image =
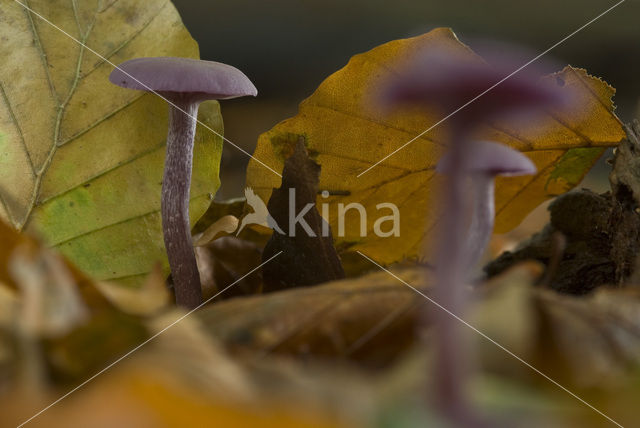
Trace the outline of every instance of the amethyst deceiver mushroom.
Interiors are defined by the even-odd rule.
[[[222,63],[185,58],[167,57],[136,58],[123,63],[111,73],[110,80],[113,84],[126,88],[158,93],[170,103],[169,126],[164,174],[162,185],[161,211],[165,245],[172,274],[177,304],[190,309],[195,308],[202,303],[202,294],[199,274],[193,249],[189,219],[189,196],[192,168],[193,147],[197,120],[197,114],[200,103],[206,100],[229,99],[248,95],[257,96],[257,90],[250,80],[238,69]]]
[[[563,95],[555,88],[541,85],[535,72],[521,67],[518,73],[513,72],[517,67],[514,62],[504,60],[492,66],[476,57],[463,60],[445,51],[435,50],[420,54],[397,76],[383,83],[380,101],[383,106],[412,105],[420,105],[435,108],[444,116],[451,115],[447,119],[455,139],[472,131],[481,123],[511,113],[517,113],[537,107],[550,107],[562,105],[570,101],[566,89]],[[506,59],[507,54],[499,56]]]
[[[532,161],[526,156],[519,152],[504,145],[488,141],[475,141],[468,146],[468,154],[469,160],[463,173],[467,176],[473,199],[473,212],[467,234],[467,239],[464,254],[465,263],[469,268],[479,261],[489,242],[493,231],[495,212],[494,196],[495,180],[496,176],[511,176],[535,174],[537,170]],[[445,154],[438,164],[436,170],[441,173],[446,174],[451,172],[450,158]]]
[[[450,133],[448,157],[451,172],[446,178],[442,204],[444,214],[440,223],[436,260],[436,276],[435,298],[447,311],[434,311],[436,355],[437,368],[435,381],[436,395],[441,411],[452,421],[463,426],[480,426],[484,425],[466,398],[464,383],[470,372],[469,351],[461,337],[461,328],[451,315],[464,316],[465,300],[462,287],[468,278],[466,240],[463,213],[465,206],[464,188],[465,172],[472,160],[470,147],[473,143],[473,134],[481,124],[515,113],[529,112],[536,109],[566,105],[570,100],[551,86],[541,86],[536,76],[521,67],[518,72],[505,61],[493,68],[479,58],[467,55],[463,58],[456,53],[443,50],[417,52],[405,69],[398,72],[381,84],[380,104],[385,110],[402,105],[422,106],[440,111],[442,119],[431,126],[436,126],[445,121]],[[503,50],[498,56],[507,60],[510,54]]]

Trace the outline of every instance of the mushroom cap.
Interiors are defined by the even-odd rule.
[[[257,90],[251,81],[239,70],[229,65],[217,62],[187,58],[169,57],[148,57],[146,58],[138,58],[124,62],[111,73],[109,78],[111,83],[125,88],[166,93],[171,92],[186,94],[191,94],[199,100],[214,99],[227,99],[250,95],[257,96]]]
[[[474,141],[468,145],[467,164],[465,168],[465,173],[470,174],[485,174],[491,176],[496,176],[501,175],[505,176],[528,175],[536,173],[537,169],[531,160],[520,152],[502,144],[489,141]],[[446,174],[451,171],[451,159],[446,153],[440,160],[436,168],[437,172]]]
[[[417,54],[399,74],[389,78],[382,83],[379,103],[386,108],[401,105],[421,105],[439,108],[447,114],[462,107],[451,119],[469,125],[493,117],[534,108],[560,106],[570,101],[566,93],[562,93],[556,88],[541,84],[538,77],[532,72],[521,71],[514,73],[515,67],[508,66],[507,61],[491,66],[478,58],[462,58],[445,51],[434,50]]]

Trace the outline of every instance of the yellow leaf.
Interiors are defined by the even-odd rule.
[[[201,390],[190,385],[174,373],[156,369],[152,366],[138,368],[130,364],[124,367],[119,366],[92,382],[79,394],[73,396],[39,415],[27,424],[36,427],[58,428],[74,426],[154,428],[213,427],[238,428],[252,427],[269,428],[337,428],[362,426],[343,422],[314,408],[308,409],[299,403],[286,403],[278,402],[267,396],[262,398],[264,403],[241,401],[221,387],[218,394],[205,393]],[[59,392],[46,402],[25,394],[0,402],[0,408],[3,412],[3,426],[17,426],[63,394]]]
[[[122,0],[117,2],[50,0],[35,0],[28,3],[34,14],[15,2],[4,3],[0,20],[0,55],[4,60],[0,68],[0,194],[0,217],[15,228],[40,235],[48,245],[56,247],[80,268],[99,280],[116,279],[124,283],[140,283],[158,259],[167,265],[162,236],[159,210],[168,110],[167,103],[155,95],[115,87],[107,78],[114,67],[87,49],[92,49],[115,64],[140,56],[171,56],[198,57],[198,47],[185,28],[171,2],[162,0]],[[195,146],[193,181],[191,191],[191,221],[202,216],[218,186],[218,169],[222,140],[209,131],[199,128]],[[213,102],[202,105],[200,119],[221,134],[222,125],[218,104]],[[39,14],[87,46],[82,46],[35,14]]]
[[[298,115],[281,123],[260,137],[254,157],[268,164],[281,166],[300,134],[305,137],[310,155],[321,165],[320,188],[328,190],[332,196],[318,199],[318,204],[329,204],[329,219],[338,248],[353,251],[358,250],[384,264],[410,257],[427,257],[424,240],[437,225],[439,199],[435,193],[439,180],[434,170],[447,138],[446,125],[436,127],[362,176],[356,176],[439,121],[443,115],[409,109],[389,116],[370,108],[379,80],[400,70],[413,53],[421,49],[437,48],[459,58],[476,61],[481,59],[459,41],[450,29],[440,28],[418,37],[393,41],[353,57],[345,67],[327,78],[311,97],[301,103]],[[607,146],[615,145],[625,137],[620,121],[613,113],[614,108],[611,98],[615,90],[601,80],[587,74],[584,70],[568,67],[558,73],[544,77],[545,83],[570,91],[577,99],[572,109],[551,111],[522,123],[500,122],[484,124],[479,136],[507,144],[526,153],[540,170],[536,176],[498,179],[496,193],[497,231],[502,232],[517,225],[528,212],[548,198],[565,192],[577,184]],[[266,201],[273,189],[280,186],[279,180],[252,160],[247,171],[247,183]],[[395,204],[400,210],[400,237],[377,237],[373,228],[376,220],[391,214],[389,210],[375,206],[386,202]],[[345,236],[339,236],[337,203],[365,205],[367,217],[366,236],[361,236],[358,211],[352,210],[345,216]]]

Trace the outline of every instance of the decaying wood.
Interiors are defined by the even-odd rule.
[[[313,285],[342,278],[345,276],[339,257],[333,244],[333,238],[329,226],[319,213],[315,205],[318,189],[321,166],[309,158],[304,142],[304,138],[300,137],[293,153],[287,160],[284,167],[281,188],[274,189],[268,204],[268,211],[284,233],[274,232],[263,251],[263,262],[282,251],[277,260],[264,266],[263,273],[265,291],[274,291],[294,287]],[[311,230],[307,230],[299,223],[292,224],[291,216],[301,214],[309,204],[314,205],[301,217]],[[291,191],[294,195],[296,200],[291,200]]]
[[[611,191],[600,195],[585,189],[560,196],[549,206],[550,222],[542,231],[523,243],[514,252],[506,252],[484,268],[489,278],[503,271],[519,261],[533,259],[549,265],[553,252],[552,235],[562,233],[566,238],[566,248],[552,276],[547,279],[548,285],[555,290],[572,294],[585,294],[600,286],[607,285],[619,286],[631,278],[640,248],[640,143],[638,137],[640,125],[637,121],[627,127],[628,139],[623,141],[617,149],[612,163],[613,167],[610,176]]]

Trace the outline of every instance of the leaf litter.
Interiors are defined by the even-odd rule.
[[[430,121],[409,111],[386,122],[361,107],[368,83],[387,66],[392,71],[417,45],[444,46],[459,55],[475,56],[449,29],[438,29],[417,38],[395,41],[353,58],[346,68],[329,77],[301,107],[300,114],[261,136],[255,156],[284,168],[282,187],[250,166],[247,180],[265,200],[270,193],[269,210],[280,225],[285,225],[281,192],[292,186],[302,202],[315,202],[319,189],[332,189],[332,202],[364,201],[374,205],[380,195],[402,198],[402,208],[417,239],[396,245],[371,239],[333,238],[315,241],[266,234],[258,228],[247,228],[239,237],[231,236],[247,209],[242,201],[214,202],[193,231],[199,235],[197,251],[206,296],[212,297],[233,283],[237,283],[215,301],[189,317],[173,306],[161,266],[153,269],[149,253],[124,251],[132,267],[149,261],[134,281],[108,282],[109,276],[87,266],[95,246],[83,247],[82,255],[59,245],[66,258],[30,236],[15,231],[32,207],[35,225],[42,219],[44,243],[50,244],[44,208],[26,205],[3,176],[0,234],[0,406],[4,424],[15,426],[134,349],[133,353],[31,422],[47,427],[103,424],[107,426],[204,426],[214,421],[225,426],[319,427],[440,424],[435,410],[424,405],[424,389],[437,367],[432,366],[431,327],[424,312],[438,310],[427,300],[385,272],[366,273],[362,262],[343,280],[341,261],[352,260],[355,248],[390,266],[391,272],[430,297],[433,286],[430,267],[415,262],[430,225],[423,226],[424,209],[409,213],[414,200],[427,207],[428,192],[437,182],[431,178],[439,132],[383,167],[361,184],[340,177],[352,175],[422,130]],[[541,175],[498,185],[499,222],[507,229],[539,201],[573,188],[606,146],[618,145],[609,195],[573,192],[555,200],[551,225],[511,255],[505,255],[489,267],[490,276],[465,287],[471,301],[470,324],[621,423],[631,426],[636,420],[637,399],[640,393],[640,294],[637,287],[638,198],[637,125],[627,130],[627,140],[613,111],[613,88],[585,71],[569,67],[546,78],[549,82],[583,88],[582,111],[556,112],[527,128],[510,129],[509,124],[487,124],[486,135],[524,151],[537,162]],[[481,370],[471,382],[473,401],[508,426],[601,426],[602,418],[502,350],[470,331]],[[79,116],[76,128],[62,126],[61,142],[90,137],[95,110],[82,115],[72,96],[68,109]],[[199,212],[204,212],[218,181],[210,169],[216,154],[203,156]],[[151,24],[141,39],[144,49],[166,39],[195,48],[181,25],[170,26],[179,33],[173,39]],[[283,249],[293,254],[269,269],[246,276],[262,260]],[[127,2],[111,2],[98,11],[116,20]],[[78,91],[87,75],[100,72],[100,65],[84,57]],[[55,199],[55,161],[41,191]],[[552,242],[555,231],[563,233],[568,243],[559,256]],[[159,17],[174,22],[177,16],[169,3],[156,10]],[[82,8],[78,28],[82,30],[95,14]],[[211,106],[210,125],[222,129],[217,106]],[[111,241],[98,233],[95,243],[109,254]],[[322,218],[315,207],[308,213],[316,231]],[[379,145],[362,147],[383,134],[394,137]],[[60,209],[56,224],[68,221],[72,209]],[[97,179],[90,178],[79,190],[97,191]],[[55,76],[41,81],[61,87],[63,78]],[[132,101],[131,110],[153,101],[147,98]],[[299,269],[304,265],[298,257],[313,261],[311,269]],[[153,241],[154,231],[145,230],[145,240]],[[48,124],[24,132],[45,132]],[[19,134],[4,137],[17,144]],[[106,179],[106,190],[119,184]],[[132,15],[138,25],[143,15]],[[126,238],[127,228],[117,231]]]

